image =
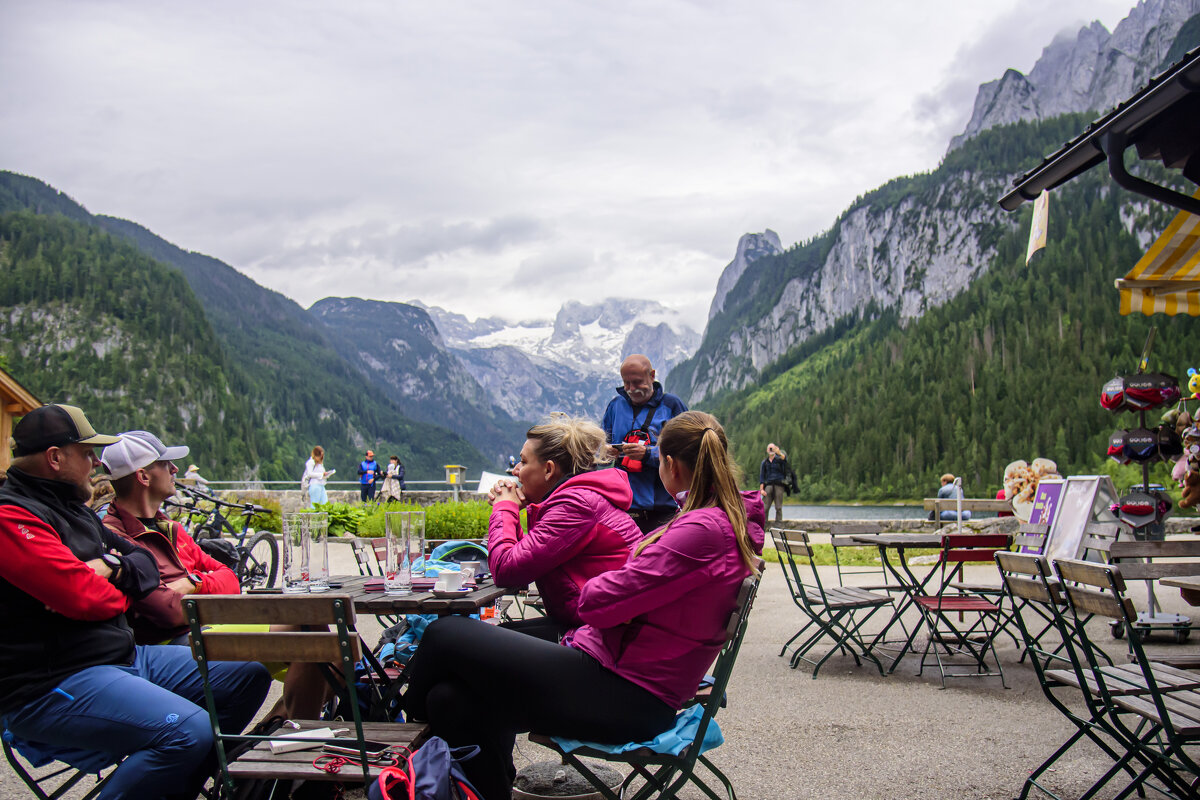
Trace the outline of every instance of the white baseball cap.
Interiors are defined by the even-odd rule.
[[[112,478],[117,479],[127,476],[158,461],[173,461],[187,456],[190,452],[187,446],[166,447],[155,434],[139,430],[119,434],[117,443],[105,447],[100,460]]]

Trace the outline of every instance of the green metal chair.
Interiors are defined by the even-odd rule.
[[[700,746],[716,713],[725,703],[725,694],[745,632],[747,621],[759,584],[759,578],[752,575],[745,579],[740,588],[736,606],[730,616],[726,628],[726,641],[714,664],[711,687],[705,686],[697,694],[696,702],[704,709],[693,741],[678,755],[658,753],[644,748],[617,754],[585,746],[566,753],[550,736],[531,734],[530,740],[554,750],[590,782],[606,800],[640,800],[676,798],[679,791],[689,783],[693,783],[712,800],[736,800],[735,788],[721,770],[700,752]],[[583,757],[628,764],[633,770],[615,792],[582,761]],[[706,783],[697,769],[698,764],[702,766],[721,783],[725,795],[720,795]],[[639,777],[643,783],[635,790]]]
[[[184,609],[191,631],[191,645],[204,686],[205,701],[213,728],[220,774],[219,797],[231,797],[237,780],[371,782],[388,763],[372,762],[367,756],[367,740],[387,743],[396,756],[415,748],[427,734],[427,725],[364,722],[355,683],[355,664],[362,656],[363,647],[355,627],[356,620],[351,598],[343,595],[312,594],[304,595],[195,595],[184,598]],[[273,753],[267,743],[287,739],[283,732],[268,735],[226,734],[221,732],[207,664],[218,661],[305,662],[329,664],[338,677],[337,685],[343,708],[349,716],[342,725],[353,725],[353,738],[312,739],[313,750]],[[314,758],[322,756],[321,745],[334,742],[357,749],[357,763],[342,771],[330,773],[313,765]],[[316,630],[255,632],[232,632],[208,628],[225,624],[312,625]],[[301,730],[320,729],[331,724],[322,720],[294,720]],[[253,745],[231,760],[228,745],[234,742],[249,742]]]
[[[111,773],[102,776],[93,772],[86,772],[64,764],[57,765],[50,771],[41,775],[36,775],[27,768],[22,757],[7,742],[3,742],[3,749],[5,757],[13,771],[29,789],[38,800],[56,800],[67,795],[85,778],[95,778],[96,784],[84,794],[79,796],[77,800],[90,800],[98,795]]]
[[[883,666],[860,634],[861,628],[880,608],[893,605],[893,599],[887,595],[873,593],[862,587],[825,587],[813,559],[813,551],[807,532],[771,528],[771,535],[794,602],[810,620],[781,649],[781,656],[805,633],[815,627],[815,631],[805,640],[794,647],[790,666],[795,669],[801,661],[812,665],[814,680],[821,667],[831,656],[840,651],[852,655],[857,665],[862,666],[861,656],[872,661],[883,675]],[[815,645],[827,637],[834,645],[820,658],[815,660],[806,656]],[[801,567],[798,560],[807,560],[806,568]]]
[[[1196,674],[1151,661],[1143,649],[1142,636],[1128,637],[1134,664],[1107,666],[1097,653],[1101,650],[1088,635],[1085,623],[1093,615],[1131,626],[1138,617],[1131,601],[1125,596],[1126,586],[1119,567],[1061,558],[1054,562],[1071,613],[1062,615],[1070,627],[1066,639],[1076,672],[1091,710],[1103,712],[1109,732],[1126,750],[1109,774],[1133,764],[1144,767],[1137,777],[1115,797],[1119,800],[1138,790],[1152,777],[1163,785],[1157,788],[1170,796],[1193,798],[1200,796],[1200,766],[1186,750],[1200,742],[1200,679]]]

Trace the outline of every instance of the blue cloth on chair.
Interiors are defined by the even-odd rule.
[[[698,727],[704,713],[703,706],[693,705],[676,716],[675,726],[647,742],[626,743],[617,745],[588,742],[560,737],[551,738],[564,752],[570,752],[583,747],[614,754],[622,753],[644,748],[663,754],[679,755],[689,745],[694,742]],[[714,718],[708,724],[700,749],[701,754],[720,745],[725,740]]]
[[[35,768],[41,767],[56,761],[60,761],[85,772],[96,773],[116,763],[110,754],[94,751],[40,744],[20,739],[5,728],[2,735],[3,740],[16,750]]]

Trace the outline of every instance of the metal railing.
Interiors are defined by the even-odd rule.
[[[284,490],[291,488],[299,490],[300,480],[272,480],[226,481],[204,479],[208,486],[214,489],[231,490],[277,489]],[[428,487],[431,491],[443,486],[445,490],[452,490],[454,485],[444,480],[436,481],[418,481],[406,480],[404,484],[411,489],[415,487]],[[325,485],[329,487],[337,487],[356,488],[360,485],[359,481],[327,481]],[[462,480],[457,484],[460,488],[470,490],[471,486],[478,488],[479,480],[475,480]],[[177,481],[183,482],[182,476],[178,476]]]

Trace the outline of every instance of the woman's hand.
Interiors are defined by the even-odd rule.
[[[489,501],[493,504],[499,501],[510,501],[515,503],[520,507],[524,507],[526,499],[522,491],[516,486],[515,482],[502,480],[496,483],[489,492]]]

